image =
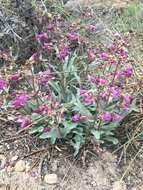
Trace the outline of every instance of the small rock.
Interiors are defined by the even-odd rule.
[[[12,172],[14,168],[10,166],[9,165],[6,169],[7,172]]]
[[[106,150],[103,154],[102,152],[101,158],[106,161],[113,160],[113,154],[107,151]]]
[[[7,186],[3,184],[0,184],[0,190],[7,190]]]
[[[58,162],[57,161],[53,161],[51,164],[51,168],[52,172],[56,172],[58,168]]]
[[[24,161],[23,160],[19,160],[15,165],[15,167],[14,167],[16,172],[23,172],[25,170],[26,166]]]
[[[44,178],[44,182],[48,184],[56,184],[58,182],[58,178],[56,174],[46,174]]]
[[[13,162],[17,160],[18,158],[18,156],[16,155],[11,158],[11,162]]]
[[[92,186],[96,186],[96,182],[94,181],[92,181],[91,184]]]
[[[143,186],[142,186],[138,188],[140,189],[138,190],[143,190]]]
[[[143,190],[143,186],[138,187],[140,186],[136,187],[134,187],[130,190]]]
[[[31,168],[30,163],[26,163],[25,170],[27,172],[29,172]]]
[[[115,183],[114,181],[113,188],[112,190],[126,190],[127,189],[125,183],[122,181],[116,181]]]
[[[0,146],[0,152],[4,151],[3,150],[3,146],[1,144]]]
[[[0,169],[3,169],[5,167],[6,163],[6,157],[5,156],[0,154]]]
[[[11,190],[17,190],[18,189],[18,185],[13,185],[11,188]]]

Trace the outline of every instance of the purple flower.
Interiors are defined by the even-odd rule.
[[[52,47],[52,43],[44,43],[42,47],[44,48],[42,49],[46,49],[50,50]]]
[[[80,118],[80,113],[79,112],[77,113],[73,116],[72,117],[72,122],[77,122]]]
[[[102,78],[100,78],[100,83],[103,87],[104,86],[107,84],[107,80]]]
[[[131,77],[133,74],[133,69],[134,68],[130,67],[126,69],[125,72],[124,72],[126,77]]]
[[[35,54],[34,52],[30,58],[30,61],[37,61],[39,58],[39,54],[35,52]]]
[[[110,59],[111,63],[117,63],[117,58],[115,57],[113,57]]]
[[[41,85],[45,85],[49,80],[47,76],[41,76],[39,79],[39,81]]]
[[[91,82],[97,84],[99,83],[99,78],[96,76],[91,76],[89,80],[89,82]]]
[[[124,50],[121,50],[120,54],[122,55],[120,56],[127,57],[128,57],[128,51],[126,49],[122,49]]]
[[[129,110],[129,105],[125,104],[127,105],[123,105],[123,111],[128,112]]]
[[[78,39],[78,34],[76,32],[72,31],[71,32],[67,34],[68,39],[71,41],[77,41]]]
[[[114,43],[111,45],[111,50],[115,51],[117,47],[116,46]]]
[[[62,60],[66,58],[64,57],[67,57],[69,54],[69,47],[65,46],[63,46],[63,47],[59,49],[58,58]]]
[[[36,39],[42,41],[40,40],[44,40],[48,38],[47,34],[42,32],[37,34],[36,35]]]
[[[104,112],[101,117],[103,118],[101,119],[105,122],[110,122],[112,119],[112,113],[108,112]]]
[[[89,62],[90,61],[94,61],[95,57],[96,57],[95,52],[95,50],[90,48],[90,49],[87,50],[87,54]]]
[[[84,103],[89,104],[94,103],[94,98],[92,94],[88,94],[84,96],[83,99]]]
[[[55,24],[51,23],[47,25],[47,29],[49,30],[53,30],[55,28]]]
[[[100,58],[101,58],[105,60],[107,60],[109,58],[109,54],[107,53],[102,53],[100,54]]]
[[[111,91],[114,98],[115,97],[119,97],[121,94],[121,89],[120,89],[116,87],[112,87]]]
[[[119,114],[115,113],[113,115],[113,119],[116,121],[120,121],[121,117]]]
[[[43,71],[45,72],[40,72],[39,82],[41,85],[45,85],[47,82],[53,78],[53,74],[52,74],[51,70],[47,69],[49,70]]]
[[[50,132],[51,128],[49,127],[45,127],[43,130],[44,133]]]
[[[81,95],[85,94],[89,91],[85,89],[80,89],[80,95]]]
[[[28,127],[31,123],[30,119],[26,118],[24,119],[23,120],[20,127],[23,129]]]
[[[44,105],[43,110],[45,112],[50,112],[51,110],[50,106],[48,105]]]
[[[33,171],[32,170],[31,175],[33,178],[37,178],[38,176],[38,172],[37,171]]]
[[[130,104],[133,99],[133,97],[129,95],[125,95],[124,97],[123,95],[123,101],[125,104],[126,105]]]
[[[40,113],[44,111],[44,108],[43,107],[40,107],[36,108],[32,111],[35,113]]]
[[[21,74],[21,72],[19,71],[17,72],[15,72],[11,74],[9,78],[11,79],[9,80],[18,80],[20,78]]]
[[[28,102],[28,96],[24,94],[20,94],[22,95],[17,95],[15,99],[11,101],[11,105],[14,107],[16,107],[24,105]]]
[[[117,79],[119,79],[123,77],[124,77],[124,72],[122,71],[117,71],[116,76]]]
[[[96,32],[97,28],[95,24],[91,25],[90,24],[90,29],[92,32]]]
[[[0,78],[0,89],[4,89],[7,85],[7,81],[4,79]]]
[[[80,117],[81,122],[87,122],[88,119],[86,115],[85,117],[84,115]]]

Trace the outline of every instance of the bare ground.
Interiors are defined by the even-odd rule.
[[[82,161],[78,158],[74,158],[70,154],[69,156],[65,156],[61,154],[55,158],[53,157],[50,161],[47,156],[44,158],[44,162],[42,170],[42,174],[40,168],[40,163],[27,172],[17,172],[13,171],[12,165],[14,165],[16,161],[12,163],[9,162],[6,167],[1,170],[0,175],[0,190],[84,190],[111,190],[114,182],[120,179],[128,164],[122,164],[118,165],[116,156],[114,156],[110,153],[106,152],[100,158],[96,155],[92,155],[90,151],[86,153],[87,159]],[[136,161],[131,168],[130,172],[125,179],[126,186],[125,190],[143,190],[143,154],[140,155],[140,160]],[[55,185],[49,185],[43,182],[43,176],[47,173],[53,173],[57,174],[58,178],[58,183]],[[31,166],[34,161],[29,158],[24,160],[26,163],[30,163]],[[32,174],[33,171],[36,171],[38,175],[33,177]],[[42,158],[42,155],[38,155],[37,158]],[[124,190],[122,189],[116,189],[119,190]]]

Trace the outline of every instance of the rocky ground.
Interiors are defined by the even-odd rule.
[[[0,153],[0,190],[77,190],[119,190],[143,190],[143,151],[139,156],[130,168],[129,172],[124,179],[122,183],[119,181],[124,172],[129,164],[129,159],[126,164],[123,160],[119,162],[118,154],[113,156],[110,152],[106,151],[99,155],[98,155],[96,151],[92,151],[88,150],[77,157],[73,157],[73,154],[69,154],[66,150],[63,150],[58,146],[48,151],[43,151],[43,149],[39,147],[36,151],[32,150],[28,155],[26,150],[19,144],[21,140],[17,140],[11,143],[7,143],[1,146],[1,150],[4,148],[8,147],[8,149],[5,149],[4,154]],[[16,148],[12,148],[14,144]],[[19,145],[16,146],[17,142]]]
[[[93,162],[89,164],[88,168],[85,169],[75,165],[73,167],[72,163],[67,163],[63,165],[61,165],[57,172],[53,171],[55,172],[51,174],[46,174],[44,178],[44,182],[40,182],[39,177],[38,178],[30,173],[24,171],[22,172],[12,172],[10,168],[7,168],[6,171],[1,171],[0,174],[0,190],[35,190],[77,190],[75,189],[83,190],[81,189],[90,190],[128,190],[126,189],[133,190],[143,190],[143,181],[136,185],[137,182],[136,179],[129,185],[129,188],[125,183],[121,183],[117,180],[119,179],[119,174],[120,170],[114,162],[97,160],[94,160]]]

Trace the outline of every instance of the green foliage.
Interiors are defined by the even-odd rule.
[[[127,8],[127,10],[126,8],[123,14],[123,16],[128,17],[135,17],[140,16],[142,10],[141,7],[141,2],[140,4],[137,0],[137,2],[134,2],[130,4],[129,5]]]

